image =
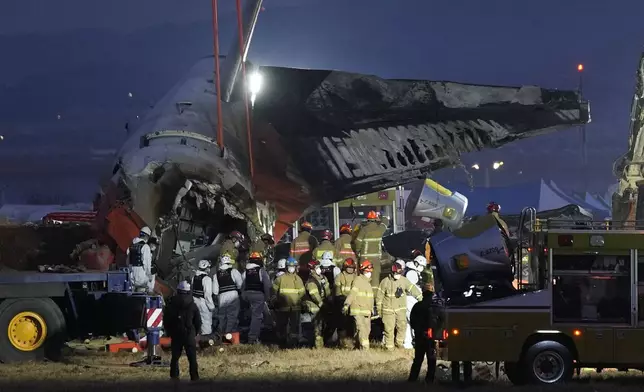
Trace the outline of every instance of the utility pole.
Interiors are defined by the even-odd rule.
[[[585,124],[580,125],[580,130],[582,142],[582,152],[582,177],[584,196],[588,189],[587,168],[587,161],[586,128]],[[583,91],[583,72],[584,68],[583,64],[578,64],[577,68],[579,77],[578,85],[579,101],[581,103],[583,99],[582,97]]]

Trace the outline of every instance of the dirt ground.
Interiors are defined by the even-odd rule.
[[[397,390],[396,392],[422,390],[428,388],[422,383],[411,384],[406,382],[407,373],[411,362],[412,352],[403,350],[388,352],[378,349],[365,352],[328,349],[318,350],[304,349],[288,350],[259,346],[228,346],[222,353],[214,348],[201,351],[199,355],[199,364],[202,381],[195,383],[188,382],[187,363],[184,357],[181,362],[182,380],[178,385],[169,381],[169,368],[134,368],[127,364],[142,358],[140,354],[109,354],[92,351],[77,351],[67,356],[63,362],[55,363],[5,364],[0,366],[0,391],[46,390],[51,391],[90,391],[94,392],[113,391],[223,391],[302,392],[324,391],[345,392]],[[599,375],[589,370],[571,384],[553,389],[571,391],[607,391],[617,387],[624,391],[641,390],[644,383],[644,376],[640,372],[618,373],[605,371]],[[498,381],[486,365],[480,364],[475,372],[478,379],[475,384],[467,389],[474,391],[493,391],[512,388],[526,392],[544,390],[539,387],[513,387],[502,374]],[[430,388],[436,390],[450,390],[458,388],[445,382],[449,377],[446,369],[439,370],[438,381]]]

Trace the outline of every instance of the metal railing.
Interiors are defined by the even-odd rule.
[[[536,219],[534,226],[531,231],[567,230],[601,231],[625,231],[644,230],[644,221],[609,221],[605,220],[601,221],[581,221],[557,219]]]

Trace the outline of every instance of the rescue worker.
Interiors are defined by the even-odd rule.
[[[127,250],[127,255],[130,274],[130,278],[135,292],[153,292],[155,281],[152,272],[152,254],[150,246],[147,243],[151,235],[151,231],[149,227],[145,226],[141,228],[138,238],[133,239],[132,244]]]
[[[510,233],[506,222],[501,218],[499,214],[501,209],[500,205],[493,201],[492,201],[488,204],[487,209],[487,213],[493,216],[494,216],[498,223],[503,229],[504,230],[506,235],[509,237],[509,233]]]
[[[156,281],[157,268],[158,246],[159,241],[157,235],[151,235],[147,243],[150,248],[152,261],[151,264],[151,280],[154,289],[154,284]]]
[[[352,284],[356,277],[356,264],[353,258],[347,258],[344,263],[341,273],[335,279],[335,284],[333,289],[334,295],[334,312],[333,316],[335,329],[338,331],[338,338],[342,346],[346,348],[350,346],[349,338],[353,338],[355,334],[355,327],[353,318],[342,313],[342,309],[347,297],[351,291]]]
[[[410,322],[411,327],[414,332],[414,347],[415,351],[414,358],[410,371],[408,381],[413,382],[417,381],[425,356],[427,359],[427,372],[425,378],[425,383],[433,383],[435,377],[436,363],[436,347],[434,337],[435,332],[434,330],[437,325],[437,318],[440,318],[440,313],[434,310],[434,289],[433,284],[429,283],[424,286],[424,289],[422,301],[416,303],[411,311]]]
[[[332,242],[333,238],[333,234],[328,228],[322,231],[320,237],[321,241],[319,245],[315,249],[314,258],[319,261],[321,260],[324,253],[329,251],[331,254],[331,259],[333,262],[333,256],[335,252],[335,247]]]
[[[259,252],[265,260],[265,262],[269,262],[268,258],[272,252],[273,247],[275,242],[271,234],[266,233],[261,235],[259,239],[258,239],[251,245],[250,252]]]
[[[286,273],[286,259],[283,258],[279,260],[278,259],[277,264],[275,278],[276,278]]]
[[[375,294],[377,290],[380,282],[382,247],[382,237],[386,229],[379,221],[376,211],[369,211],[367,217],[367,221],[360,229],[354,241],[354,249],[360,261],[370,260],[373,266],[372,285]]]
[[[305,294],[303,304],[303,310],[307,312],[310,316],[313,329],[314,342],[312,342],[314,347],[319,348],[324,347],[323,329],[324,325],[324,317],[326,313],[325,305],[327,305],[326,301],[331,293],[328,283],[322,273],[320,263],[316,260],[311,260],[308,265],[311,274],[305,285]]]
[[[371,330],[371,316],[377,316],[374,314],[374,296],[371,281],[373,270],[373,266],[369,260],[363,260],[360,265],[360,275],[356,276],[352,283],[350,292],[344,302],[343,311],[344,315],[349,315],[353,318],[355,327],[355,341],[360,349],[369,350],[369,337]]]
[[[220,251],[220,255],[228,254],[231,259],[233,267],[236,266],[238,260],[239,254],[239,250],[244,240],[244,236],[241,232],[237,231],[232,231],[229,235],[227,239],[223,242]]]
[[[312,258],[313,252],[318,245],[317,239],[311,235],[312,226],[311,223],[305,221],[300,226],[299,235],[291,242],[291,257],[295,258],[302,266],[306,265]]]
[[[219,331],[222,336],[226,334],[237,330],[240,308],[240,302],[239,293],[243,284],[243,280],[240,272],[233,267],[232,259],[228,254],[224,254],[220,259],[219,267],[216,275],[216,279],[213,282],[213,294],[216,296],[218,304],[218,325]]]
[[[398,263],[393,263],[391,274],[383,279],[380,283],[376,297],[376,304],[377,314],[382,317],[384,328],[384,338],[386,350],[394,350],[394,335],[395,337],[395,346],[402,347],[404,340],[404,334],[407,326],[406,309],[407,300],[405,295],[410,295],[420,301],[422,294],[420,290],[406,278],[402,276],[403,270]]]
[[[191,288],[187,281],[181,281],[177,287],[177,294],[171,298],[164,310],[164,318],[163,322],[165,331],[171,339],[171,350],[172,354],[170,366],[170,377],[174,380],[178,380],[180,376],[178,362],[183,351],[185,351],[189,364],[190,377],[192,381],[199,381],[197,357],[196,359],[197,341],[196,337],[201,328],[201,319],[199,310],[196,305],[190,292]]]
[[[279,340],[287,346],[291,345],[293,341],[297,341],[299,333],[300,321],[301,301],[305,292],[304,283],[297,273],[298,262],[294,257],[289,257],[286,262],[287,270],[286,274],[280,276],[273,281],[272,292],[272,301],[275,305],[276,331]]]
[[[333,291],[335,287],[335,280],[338,275],[340,275],[341,271],[334,263],[333,256],[334,256],[332,252],[327,251],[322,254],[320,262],[320,266],[322,274],[326,279],[329,284],[330,291]]]
[[[420,288],[421,284],[421,274],[427,265],[427,261],[425,257],[421,255],[417,255],[414,260],[406,263],[404,275],[410,282]],[[413,349],[412,336],[412,330],[410,324],[410,314],[414,306],[417,302],[416,298],[410,295],[407,295],[406,308],[406,313],[407,325],[405,339],[403,345],[404,349]]]
[[[352,248],[352,237],[351,239],[352,230],[351,225],[347,224],[341,225],[339,230],[340,236],[335,242],[334,263],[335,261],[336,266],[341,267],[344,265],[345,260],[350,258],[356,261],[356,256]]]
[[[200,334],[204,336],[211,335],[212,333],[212,324],[213,312],[215,309],[215,305],[213,299],[213,281],[209,273],[211,266],[211,262],[208,260],[200,260],[198,264],[198,269],[192,283],[192,291],[195,303],[199,311],[201,318],[201,325]]]
[[[263,323],[266,304],[270,296],[271,282],[267,272],[263,267],[263,255],[259,252],[255,251],[250,253],[243,276],[242,298],[249,303],[251,312],[251,318],[250,327],[248,335],[248,344],[254,344],[259,343],[259,337]]]

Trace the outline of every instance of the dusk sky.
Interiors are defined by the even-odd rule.
[[[255,35],[249,59],[258,64],[353,71],[393,78],[444,80],[497,85],[537,85],[550,88],[575,89],[578,82],[577,63],[585,64],[584,94],[591,102],[592,124],[588,125],[588,167],[582,168],[579,130],[574,129],[526,140],[463,158],[468,167],[475,162],[489,165],[496,160],[504,160],[505,166],[491,177],[493,186],[550,178],[566,189],[580,189],[584,170],[590,179],[590,190],[603,193],[614,180],[611,163],[627,150],[629,115],[635,84],[635,74],[644,41],[644,2],[640,0],[600,1],[562,0],[460,0],[444,1],[422,0],[266,0]],[[78,200],[89,200],[102,172],[109,171],[112,153],[125,140],[124,123],[142,112],[172,86],[196,60],[212,53],[210,0],[13,0],[0,4],[0,133],[6,137],[0,144],[0,189],[4,188],[8,202],[19,202],[25,195],[47,192]],[[225,51],[234,30],[234,1],[222,1],[222,46]],[[440,181],[464,181],[461,170],[446,170],[436,175]]]

